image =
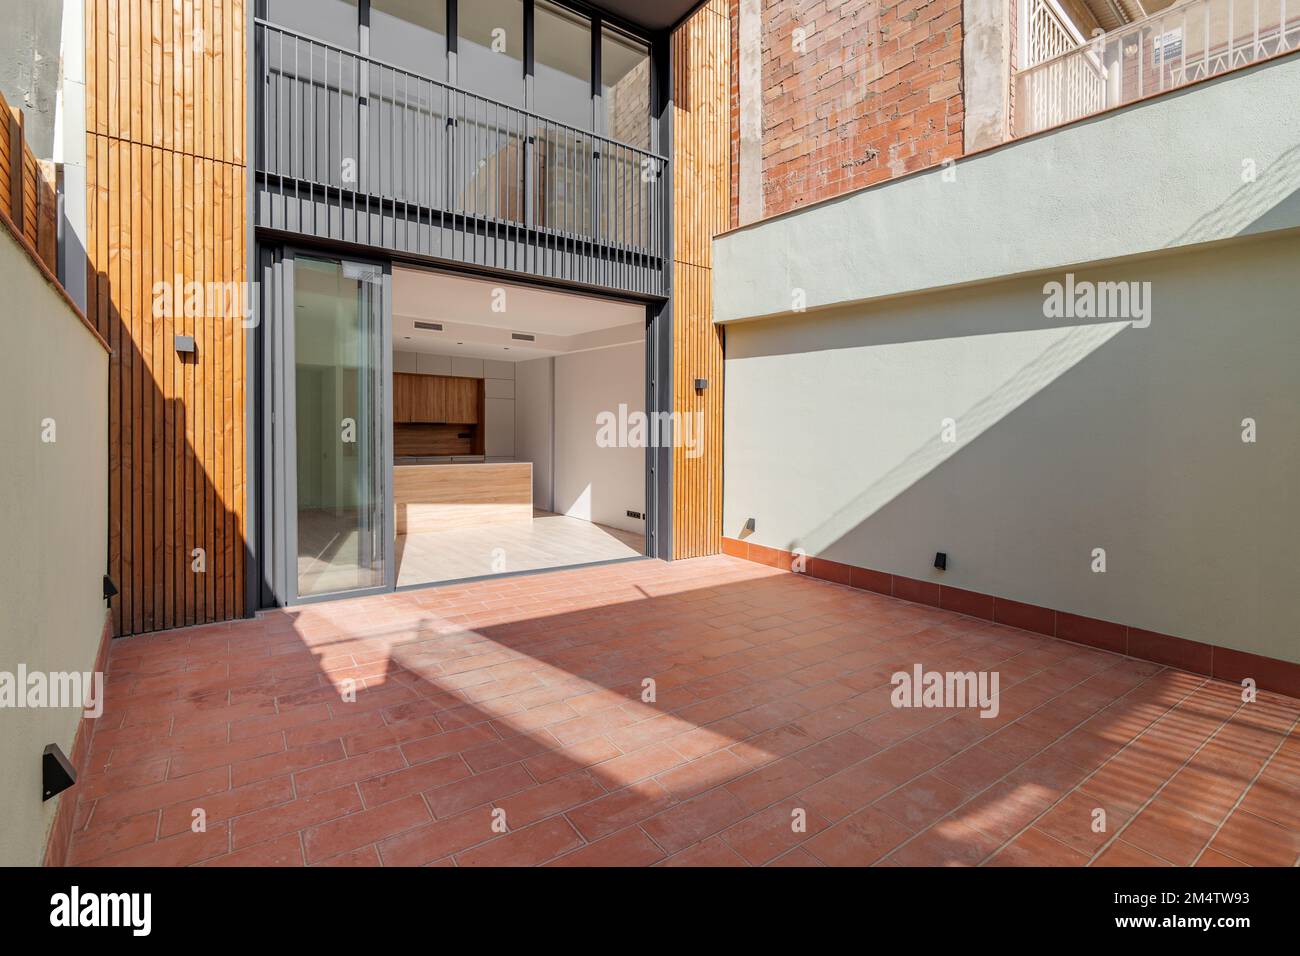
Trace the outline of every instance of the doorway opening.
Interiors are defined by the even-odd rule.
[[[655,443],[647,408],[669,392],[668,383],[655,388],[655,369],[663,366],[663,306],[373,260],[354,259],[319,249],[266,246],[259,251],[262,321],[256,354],[261,415],[257,431],[257,584],[260,606],[267,607],[657,555],[655,521],[661,509],[664,449]]]
[[[646,553],[646,449],[629,441],[617,425],[645,412],[646,312],[645,305],[397,265],[392,276],[393,370],[393,510],[396,586],[404,587],[639,557]]]

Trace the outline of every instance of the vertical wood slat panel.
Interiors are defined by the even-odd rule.
[[[88,264],[89,315],[114,349],[110,372],[110,572],[120,588],[111,610],[118,635],[221,620],[244,614],[244,332],[238,314],[189,317],[153,308],[156,283],[236,283],[244,282],[246,170],[243,165],[244,79],[243,23],[247,0],[86,0]],[[174,335],[194,335],[198,352],[187,359],[175,352]],[[206,571],[192,571],[194,548],[204,548]]]
[[[728,227],[730,195],[729,77],[731,32],[727,0],[710,0],[675,31],[672,38],[674,143],[673,387],[675,411],[683,415],[702,416],[701,454],[693,458],[681,443],[674,449],[673,548],[676,558],[699,557],[720,551],[722,507],[723,331],[712,324],[711,243],[714,236]],[[708,387],[698,393],[693,385],[696,378],[708,379]]]

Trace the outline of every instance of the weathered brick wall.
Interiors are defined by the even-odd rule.
[[[963,136],[962,63],[962,0],[765,0],[762,15],[763,215],[767,217],[961,156]]]

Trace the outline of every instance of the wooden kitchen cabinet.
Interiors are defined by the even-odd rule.
[[[483,388],[481,379],[402,373],[394,373],[393,423],[434,423],[479,424],[480,394]]]
[[[415,409],[415,397],[418,384],[418,380],[421,376],[396,372],[393,376],[394,387],[393,392],[393,417],[394,423],[410,423],[418,420],[414,417]]]
[[[448,378],[447,413],[449,417],[446,421],[466,424],[478,424],[478,395],[481,388],[481,380],[468,378]]]

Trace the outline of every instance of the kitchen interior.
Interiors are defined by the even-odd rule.
[[[644,306],[404,267],[395,267],[393,281],[393,501],[398,587],[637,557],[645,554],[644,448],[599,447],[596,416],[602,411],[644,405]]]

